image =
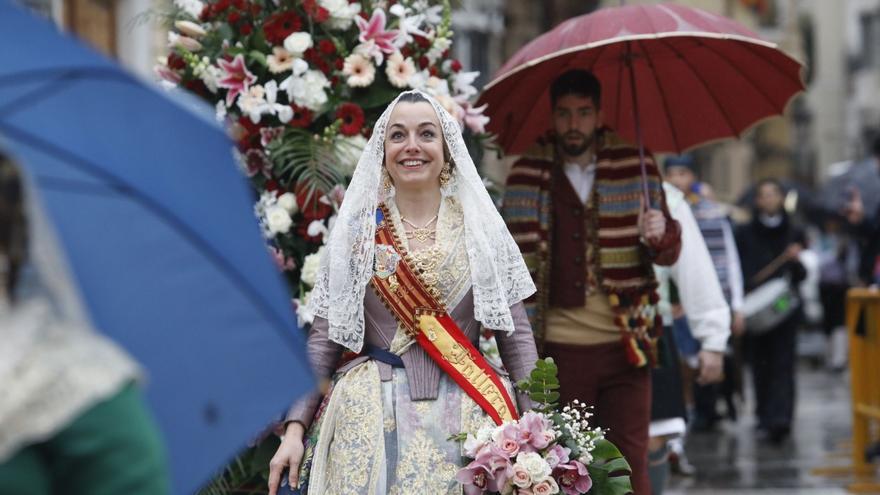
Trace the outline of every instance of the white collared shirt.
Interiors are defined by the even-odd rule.
[[[576,163],[566,163],[564,166],[565,173],[568,178],[570,183],[577,194],[582,203],[586,204],[591,192],[594,182],[596,166],[595,156],[590,163],[585,167]]]

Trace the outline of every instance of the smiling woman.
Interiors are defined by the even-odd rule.
[[[537,358],[531,330],[522,302],[535,288],[514,242],[485,189],[464,144],[458,123],[432,98],[416,91],[401,94],[380,118],[356,170],[325,251],[309,305],[317,316],[309,335],[309,355],[318,376],[330,378],[328,393],[300,402],[289,412],[287,432],[270,465],[270,493],[275,494],[284,469],[290,467],[288,481],[306,493],[462,493],[456,474],[462,463],[461,446],[449,436],[518,417],[517,411],[529,406],[527,397],[514,395],[510,382],[527,377]],[[491,368],[475,346],[482,326],[496,331],[501,358],[510,376]],[[337,369],[338,360],[346,349],[358,354]]]

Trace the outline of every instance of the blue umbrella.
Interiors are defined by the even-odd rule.
[[[174,493],[192,493],[296,397],[313,388],[313,380],[283,282],[270,260],[252,212],[253,198],[232,157],[232,143],[216,123],[133,78],[115,64],[59,32],[51,24],[0,0],[0,95],[0,137],[28,174],[54,225],[94,325],[126,348],[148,370],[147,398],[163,432],[169,450]]]

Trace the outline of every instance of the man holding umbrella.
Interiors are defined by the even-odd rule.
[[[508,179],[504,203],[504,216],[538,284],[538,295],[532,299],[529,311],[538,344],[546,355],[554,358],[559,368],[561,402],[565,403],[576,399],[595,407],[598,425],[609,429],[608,439],[618,445],[633,469],[632,477],[635,494],[650,493],[647,471],[647,448],[650,417],[650,367],[657,365],[656,340],[663,323],[656,309],[656,281],[651,264],[666,265],[676,262],[680,247],[680,226],[669,214],[657,167],[648,153],[644,159],[648,178],[642,176],[639,150],[602,125],[600,82],[590,71],[571,70],[560,75],[551,85],[552,125],[556,135],[554,161],[524,158],[515,163]]]

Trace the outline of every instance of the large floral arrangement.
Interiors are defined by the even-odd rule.
[[[560,493],[571,495],[590,493],[604,495],[622,495],[631,492],[630,468],[618,449],[604,438],[604,430],[591,426],[589,420],[592,415],[588,408],[577,401],[560,409],[556,402],[559,398],[557,368],[553,359],[538,360],[530,377],[516,385],[528,393],[535,405],[534,410],[525,412],[519,420],[507,422],[498,426],[485,426],[476,432],[468,432],[457,437],[464,440],[464,453],[471,461],[457,473],[457,479],[463,484],[466,495],[490,493],[529,495],[548,495]]]
[[[452,39],[449,3],[432,5],[426,0],[220,0],[208,3],[197,0],[174,0],[168,54],[155,69],[165,85],[190,90],[215,106],[217,118],[228,122],[236,139],[238,160],[257,192],[255,211],[279,267],[287,274],[301,322],[311,322],[304,306],[315,277],[319,249],[344,196],[344,189],[375,122],[383,109],[401,91],[415,87],[431,94],[474,135],[481,135],[488,120],[470,101],[476,94],[473,82],[479,73],[463,71],[460,63],[449,56]]]
[[[345,188],[378,116],[400,91],[417,88],[433,95],[473,137],[482,137],[488,118],[469,103],[477,92],[473,85],[478,73],[463,71],[460,63],[449,55],[452,39],[450,3],[433,4],[426,0],[248,0],[173,0],[169,19],[168,52],[155,69],[164,86],[192,91],[215,107],[217,120],[227,122],[236,143],[235,155],[255,190],[255,212],[272,255],[290,283],[291,295],[302,324],[312,322],[305,305],[314,282],[322,245],[345,194]],[[241,455],[203,492],[215,494],[254,493],[265,487],[264,475],[279,440],[270,434]]]

